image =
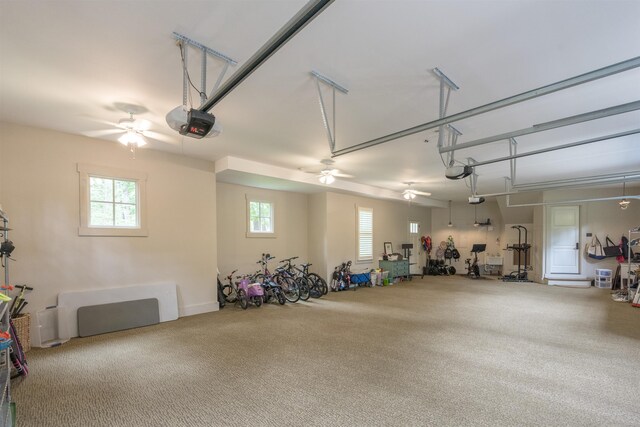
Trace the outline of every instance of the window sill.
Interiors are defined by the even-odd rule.
[[[80,227],[78,232],[79,236],[103,236],[126,237],[148,237],[148,230],[145,228],[111,228],[89,227]]]
[[[277,234],[275,233],[262,233],[246,232],[246,237],[249,238],[277,238]]]

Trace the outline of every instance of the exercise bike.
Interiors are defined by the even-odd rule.
[[[467,276],[475,279],[480,278],[480,270],[478,264],[478,253],[484,252],[486,249],[486,244],[474,244],[470,252],[474,254],[473,263],[471,258],[465,260],[466,265],[467,263]]]

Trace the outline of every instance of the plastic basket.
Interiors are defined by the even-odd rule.
[[[62,344],[70,339],[66,318],[66,309],[62,307],[53,306],[37,312],[36,315],[38,323],[37,334],[37,339],[34,341],[38,347],[54,347]]]
[[[25,314],[21,314],[11,319],[16,332],[17,337],[22,347],[24,353],[31,349],[30,328],[30,314],[26,313]]]

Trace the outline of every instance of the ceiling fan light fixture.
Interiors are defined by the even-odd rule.
[[[331,174],[323,174],[319,177],[319,181],[323,184],[328,185],[332,184],[335,180],[335,177]]]
[[[140,147],[146,145],[146,142],[140,133],[139,133],[134,130],[130,129],[124,134],[117,140],[122,144],[126,146],[133,145]]]
[[[403,193],[403,195],[404,199],[408,200],[412,200],[416,198],[416,194],[413,191],[409,190],[405,190]]]

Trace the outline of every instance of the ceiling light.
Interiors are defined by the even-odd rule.
[[[407,200],[412,200],[416,198],[416,194],[412,191],[410,190],[405,190],[403,193],[403,197]]]
[[[331,174],[323,174],[319,177],[319,181],[323,184],[329,185],[335,181],[335,177]]]
[[[620,207],[624,210],[627,209],[630,203],[630,201],[625,198],[619,202]]]
[[[128,129],[126,133],[121,136],[118,140],[120,143],[126,146],[134,145],[137,147],[141,147],[147,144],[141,134],[132,129]]]
[[[630,203],[630,201],[625,198],[623,198],[619,203],[621,209],[623,210],[627,209]],[[624,197],[626,194],[625,195],[626,185],[626,181],[623,181],[623,192],[622,196]]]

